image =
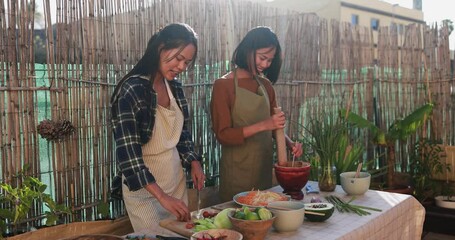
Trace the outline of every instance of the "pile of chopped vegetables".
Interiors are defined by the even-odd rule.
[[[239,196],[236,200],[238,203],[254,206],[266,206],[271,202],[288,200],[288,197],[282,194],[274,192],[268,191],[262,191],[256,190],[258,191],[251,191],[247,193],[247,194],[243,196]]]

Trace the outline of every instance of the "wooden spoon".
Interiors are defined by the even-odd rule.
[[[362,163],[359,163],[357,169],[356,173],[354,177],[354,178],[358,178],[360,173],[360,171],[362,167]]]

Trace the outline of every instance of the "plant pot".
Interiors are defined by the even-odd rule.
[[[296,162],[288,161],[285,166],[280,166],[277,164],[274,165],[275,175],[277,180],[279,184],[283,189],[283,193],[292,196],[290,197],[297,200],[301,200],[305,197],[301,189],[307,184],[310,174],[311,164],[307,162],[297,161]]]

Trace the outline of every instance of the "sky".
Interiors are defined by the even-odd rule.
[[[435,23],[439,26],[443,19],[450,19],[455,25],[455,14],[453,0],[422,0],[422,10],[424,14],[424,21],[426,21],[427,25],[431,25]],[[411,8],[413,7],[413,0],[383,0],[384,2],[388,2],[392,4],[397,4],[402,7]],[[453,31],[449,38],[450,49],[455,49],[455,31]]]

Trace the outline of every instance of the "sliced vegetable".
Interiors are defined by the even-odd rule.
[[[226,208],[220,212],[213,218],[214,220],[213,222],[216,227],[219,228],[226,229],[230,229],[232,228],[232,224],[228,217],[228,213],[236,209],[232,208]]]
[[[272,218],[272,214],[268,209],[264,208],[260,208],[257,212],[258,212],[259,218],[262,220],[267,220]]]
[[[324,213],[324,216],[317,215],[311,214],[305,214],[305,216],[309,221],[316,222],[321,222],[326,220],[331,217],[334,211],[334,205],[330,203],[306,203],[305,206],[305,211],[309,211],[319,213]]]

